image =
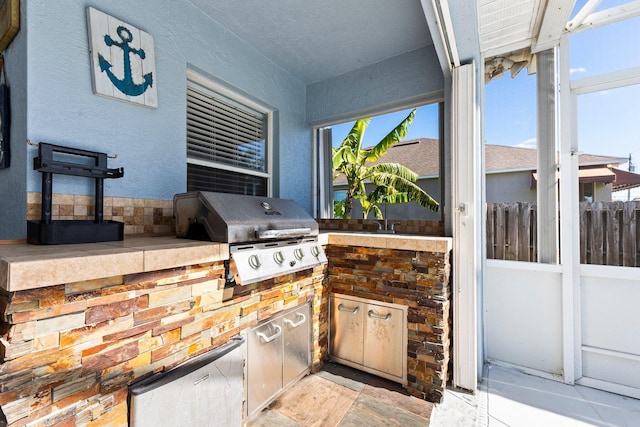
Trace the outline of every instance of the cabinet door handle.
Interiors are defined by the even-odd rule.
[[[391,318],[391,313],[387,313],[386,316],[382,316],[376,315],[374,311],[373,310],[369,310],[368,312],[368,316],[371,318],[378,320],[387,321]]]
[[[306,317],[304,314],[300,313],[296,313],[296,317],[301,317],[301,319],[300,321],[296,323],[291,320],[286,318],[282,320],[286,323],[293,328],[296,328],[300,326],[305,323],[306,319]]]
[[[338,310],[348,312],[352,314],[356,314],[359,310],[359,306],[354,307],[356,308],[351,309],[347,307],[346,308],[343,304],[339,304],[338,306]]]
[[[282,332],[282,328],[278,325],[274,325],[276,332],[271,336],[267,337],[264,333],[260,332],[256,332],[256,335],[260,338],[266,343],[270,342],[274,340],[280,336]]]

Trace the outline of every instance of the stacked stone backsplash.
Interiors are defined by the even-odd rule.
[[[353,246],[329,245],[327,249],[329,268],[328,272],[330,292],[404,305],[408,307],[408,347],[407,351],[408,381],[407,387],[409,392],[418,397],[434,402],[441,402],[447,380],[449,359],[450,273],[450,252],[427,252],[404,250],[369,248]]]
[[[327,313],[328,295],[325,287],[326,265],[262,282],[253,294],[222,303],[224,265],[222,261],[211,264],[190,266],[154,272],[112,277],[15,292],[0,291],[0,408],[0,426],[5,415],[8,426],[127,426],[127,386],[136,380],[180,363],[225,343],[234,335],[282,310],[311,302],[313,309],[313,367],[318,370],[327,350]]]
[[[431,220],[396,220],[388,219],[387,224],[389,228],[394,224],[394,230],[399,234],[405,234],[431,236],[444,236],[444,222]],[[348,231],[355,232],[359,231],[374,232],[384,225],[384,220],[366,219],[316,219],[321,230],[332,231]]]
[[[175,222],[173,216],[173,200],[142,199],[104,196],[103,219],[116,221],[124,223],[124,235],[157,234],[175,234]],[[82,220],[93,219],[95,212],[95,204],[93,196],[54,193],[52,199],[52,220]],[[27,220],[41,220],[41,193],[29,192],[27,196]]]

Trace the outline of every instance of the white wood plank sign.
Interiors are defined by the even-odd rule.
[[[93,86],[94,93],[99,95],[154,108],[158,106],[154,47],[153,37],[149,34],[117,19],[93,8],[87,7],[87,15]]]

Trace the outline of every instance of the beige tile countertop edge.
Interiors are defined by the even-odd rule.
[[[352,246],[359,246],[386,249],[409,250],[443,253],[451,251],[453,246],[453,240],[451,237],[429,236],[398,234],[381,234],[362,232],[342,232],[329,231],[325,232],[321,232],[319,238],[320,243],[324,245],[330,244]]]
[[[228,245],[224,243],[179,239],[175,237],[130,237],[122,241],[66,245],[32,245],[24,243],[5,245],[0,245],[0,288],[10,292],[45,287],[65,283],[129,274],[153,271],[201,263],[213,262],[228,258]]]
[[[0,246],[0,289],[11,292],[44,287],[66,283],[129,274],[154,271],[189,265],[212,262],[229,259],[229,245],[225,243],[180,239],[169,235],[169,237],[127,237],[124,241],[66,245],[33,245],[21,243]],[[387,235],[371,233],[345,232],[322,232],[319,236],[320,244],[331,244],[380,248],[437,252],[449,252],[452,247],[452,239],[448,237],[405,235]]]

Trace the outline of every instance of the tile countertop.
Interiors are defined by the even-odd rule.
[[[45,287],[65,283],[129,274],[154,271],[201,263],[209,263],[229,258],[228,244],[223,243],[189,240],[170,237],[127,237],[122,241],[65,245],[33,245],[24,243],[0,245],[0,288],[10,292]]]
[[[356,246],[387,249],[406,250],[411,250],[429,252],[443,253],[451,251],[453,246],[453,239],[450,237],[426,236],[401,234],[380,234],[373,232],[321,232],[319,240],[321,244],[325,245],[329,244],[333,245]]]
[[[11,292],[44,287],[66,283],[129,274],[154,271],[202,263],[208,263],[229,259],[229,246],[225,243],[188,240],[169,236],[167,237],[126,237],[123,241],[65,245],[34,245],[23,243],[0,245],[0,289]],[[319,242],[324,245],[328,244],[434,252],[449,252],[452,247],[452,238],[442,237],[331,231],[319,233]]]

